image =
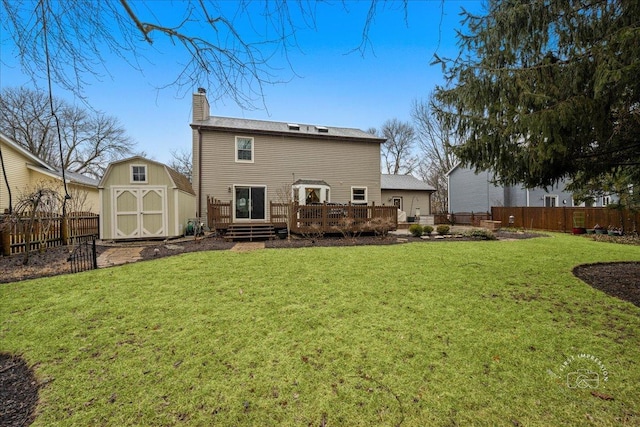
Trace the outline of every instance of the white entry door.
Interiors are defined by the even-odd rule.
[[[165,237],[167,233],[166,202],[166,187],[145,187],[143,188],[117,188],[112,190],[114,215],[113,222],[113,237],[117,239],[128,238],[144,238]]]

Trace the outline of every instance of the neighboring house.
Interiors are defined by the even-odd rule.
[[[463,167],[459,163],[447,173],[449,206],[447,210],[451,213],[464,212],[472,212],[479,213],[490,212],[492,206],[516,207],[565,207],[581,206],[574,203],[573,194],[565,189],[567,183],[563,181],[547,189],[541,188],[527,189],[521,186],[505,186],[494,184],[494,173],[487,171],[475,173],[474,169]],[[612,201],[609,196],[597,198],[595,206],[605,206]]]
[[[60,195],[64,196],[64,189],[61,170],[50,165],[31,153],[5,134],[0,132],[0,148],[7,180],[9,184],[12,207],[15,207],[20,197],[32,191],[39,185],[46,185],[57,191]],[[69,203],[71,210],[78,211],[98,213],[99,208],[98,191],[97,186],[99,181],[77,173],[65,171],[65,176],[67,184],[67,189],[72,198]],[[9,207],[9,194],[3,174],[0,174],[0,212],[5,212]]]
[[[289,202],[293,188],[293,198],[300,204],[327,203],[382,205],[380,181],[380,146],[385,140],[358,129],[210,116],[208,99],[202,89],[193,98],[193,184],[197,199],[198,217],[207,215],[207,197],[231,204],[232,222],[269,222],[269,202]]]
[[[183,175],[161,163],[138,156],[114,162],[109,165],[99,185],[101,207],[100,238],[104,240],[150,238],[168,238],[184,235],[188,220],[195,218],[195,193],[188,179]]]
[[[431,194],[435,192],[435,188],[412,176],[408,175],[397,175],[381,174],[381,186],[382,200],[384,204],[397,206],[400,212],[400,222],[408,217],[431,215]]]

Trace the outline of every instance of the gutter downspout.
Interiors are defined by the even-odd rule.
[[[201,128],[199,127],[197,128],[198,134],[198,163],[197,167],[198,175],[198,191],[197,210],[196,215],[199,219],[201,217],[200,213],[201,213],[201,199],[202,187],[202,155],[201,157],[202,149],[202,137]]]
[[[447,175],[447,210],[450,214],[451,212],[451,194],[450,188],[451,190],[450,181],[450,175]]]

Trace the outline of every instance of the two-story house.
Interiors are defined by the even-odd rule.
[[[196,194],[197,216],[206,217],[208,198],[231,204],[232,223],[253,222],[266,222],[270,220],[268,202],[288,202],[291,197],[300,205],[325,203],[382,206],[380,174],[380,144],[386,140],[358,129],[211,116],[209,104],[204,90],[200,89],[193,96],[193,121],[191,125],[193,136],[193,188]]]
[[[578,206],[573,199],[573,194],[566,190],[566,182],[562,181],[549,188],[536,188],[528,189],[521,186],[504,186],[494,183],[495,177],[491,171],[483,171],[476,173],[474,169],[458,164],[447,173],[449,209],[449,213],[468,212],[490,212],[492,206],[516,207],[569,207]],[[594,203],[595,207],[605,206],[612,201],[612,196],[600,196]]]

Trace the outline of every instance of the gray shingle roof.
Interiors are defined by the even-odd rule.
[[[97,187],[99,182],[99,180],[77,173],[66,170],[65,173],[65,177],[68,181],[88,186]],[[55,173],[62,179],[62,173],[61,169],[57,169]]]
[[[359,129],[292,123],[235,118],[211,116],[206,120],[193,122],[191,126],[196,128],[201,127],[205,129],[218,130],[243,131],[255,133],[272,134],[283,135],[281,134],[294,135],[303,137],[322,138],[343,138],[365,140],[378,143],[382,143],[386,140]]]
[[[164,165],[167,171],[171,177],[175,184],[177,189],[193,195],[195,195],[195,191],[194,191],[191,183],[187,177],[174,169],[166,165]]]
[[[381,189],[409,190],[430,191],[435,191],[435,188],[412,176],[408,175],[397,175],[381,174]]]

